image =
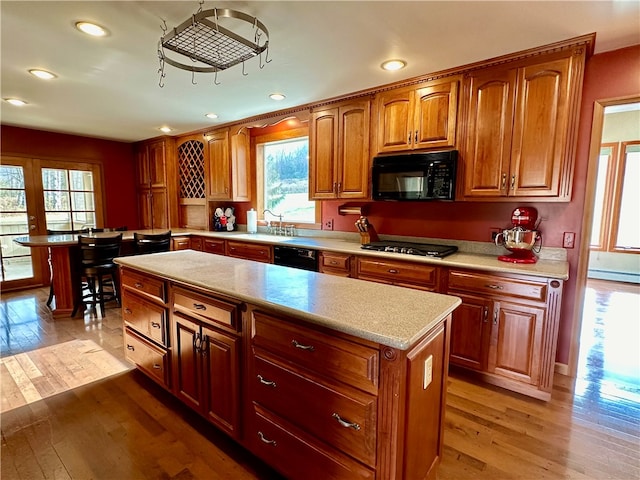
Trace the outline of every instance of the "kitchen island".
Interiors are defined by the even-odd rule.
[[[187,250],[117,259],[122,268],[125,353],[148,376],[289,478],[368,478],[391,479],[436,478],[441,451],[452,311],[461,303],[457,297],[288,268],[280,266]]]

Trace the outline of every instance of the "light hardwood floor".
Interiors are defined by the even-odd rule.
[[[67,479],[280,479],[278,475],[124,362],[120,312],[116,306],[108,307],[105,319],[85,314],[84,319],[53,319],[45,305],[48,289],[4,294],[0,302],[1,473],[2,480],[54,478]],[[450,376],[447,402],[444,458],[439,471],[441,480],[476,479],[611,479],[630,480],[640,478],[640,393],[638,333],[640,295],[637,286],[631,286],[625,295],[600,288],[587,294],[589,318],[586,323],[578,380],[557,376],[551,402],[541,402],[494,387],[478,384],[456,371]]]

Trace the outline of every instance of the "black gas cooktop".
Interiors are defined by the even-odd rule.
[[[459,248],[455,246],[428,244],[408,242],[386,241],[380,241],[363,244],[360,248],[371,250],[395,253],[435,257],[441,258],[456,252]]]

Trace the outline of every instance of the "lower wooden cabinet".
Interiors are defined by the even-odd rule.
[[[150,377],[165,388],[169,388],[169,356],[167,350],[156,345],[136,333],[136,331],[127,327],[124,332],[124,336],[125,358],[133,363]]]
[[[172,239],[172,243],[171,250],[181,250],[190,249],[191,247],[191,238],[187,236],[183,237],[173,237]]]
[[[463,302],[453,313],[451,363],[480,373],[485,381],[528,395],[545,400],[550,400],[554,368],[562,290],[562,281],[516,275],[483,274],[469,271],[449,270],[447,293],[459,296]]]
[[[308,325],[296,320],[256,310],[249,310],[250,336],[247,355],[248,377],[246,437],[251,450],[290,479],[328,478],[337,479],[434,479],[441,454],[447,370],[450,320],[438,325],[409,351],[401,351]]]
[[[273,247],[269,245],[260,244],[248,242],[228,241],[226,243],[226,255],[233,257],[262,262],[267,263],[273,263]]]
[[[321,252],[319,263],[319,271],[322,273],[346,277],[351,277],[351,266],[354,258],[350,255],[334,252]]]
[[[368,257],[358,257],[357,262],[357,278],[372,281],[430,291],[437,291],[439,284],[439,277],[440,269],[431,265],[413,262],[391,260],[387,259]]]
[[[194,294],[191,299],[188,290],[176,289],[173,294],[174,299],[171,320],[171,342],[173,383],[173,393],[182,401],[235,439],[239,436],[240,400],[240,362],[241,340],[240,335],[218,327],[218,323],[222,325],[229,325],[231,316],[235,315],[236,306],[212,298],[203,303],[203,295]],[[219,322],[212,319],[219,318]]]

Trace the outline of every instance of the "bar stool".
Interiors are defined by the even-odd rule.
[[[72,318],[76,314],[81,304],[90,304],[95,310],[99,304],[103,316],[105,301],[116,300],[119,304],[120,300],[118,270],[118,265],[112,260],[119,255],[122,238],[122,233],[115,235],[109,235],[91,236],[79,235],[78,240],[80,260],[80,269],[78,273],[86,282],[88,293],[81,292],[79,301],[72,313]]]
[[[136,246],[136,250],[137,254],[144,254],[170,251],[171,231],[167,232],[159,234],[145,234],[134,232],[134,242]]]
[[[48,298],[46,303],[47,307],[51,305],[54,296],[53,275],[52,256],[51,252],[51,248],[49,248],[48,255],[48,261],[50,273],[50,289]],[[59,230],[47,229],[47,235],[75,235],[81,233],[81,230]]]

